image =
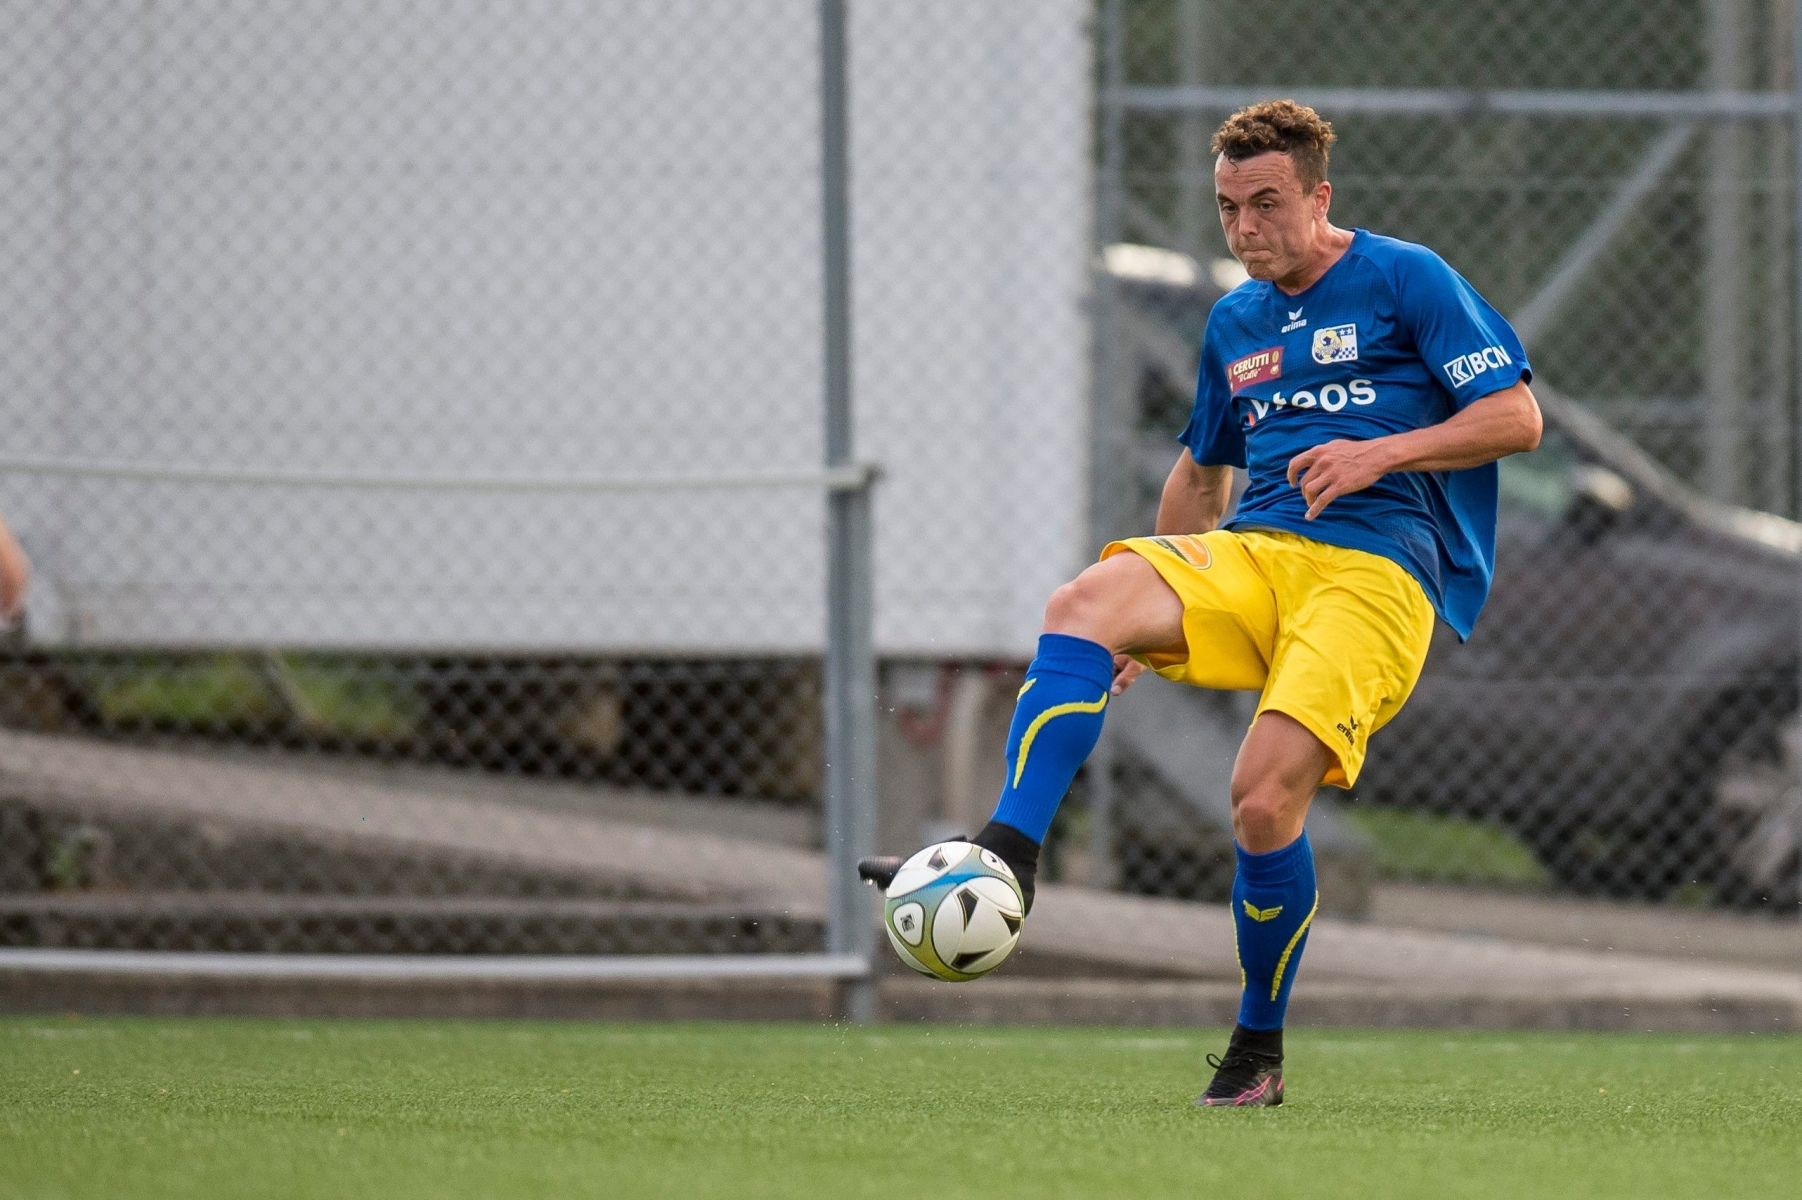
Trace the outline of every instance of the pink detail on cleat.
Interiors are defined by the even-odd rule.
[[[1266,1094],[1270,1089],[1272,1084],[1276,1082],[1277,1094],[1281,1094],[1281,1083],[1273,1076],[1267,1076],[1254,1087],[1240,1093],[1230,1100],[1224,1098],[1216,1099],[1204,1098],[1202,1102],[1205,1106],[1256,1106],[1263,1102]]]

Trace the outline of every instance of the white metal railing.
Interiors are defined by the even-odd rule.
[[[769,954],[661,956],[431,955],[353,955],[16,948],[0,950],[0,972],[64,973],[222,979],[273,978],[356,981],[460,981],[489,980],[515,982],[591,981],[595,982],[678,981],[726,978],[811,979],[857,982],[872,977],[870,961],[856,954]]]

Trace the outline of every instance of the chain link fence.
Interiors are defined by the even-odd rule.
[[[1795,483],[1795,139],[1790,116],[1794,6],[1745,0],[1663,0],[1657,3],[1394,3],[1226,5],[1205,0],[1148,0],[1104,7],[1111,53],[1101,207],[1112,241],[1120,356],[1107,383],[1119,439],[1143,445],[1137,476],[1113,481],[1125,526],[1144,527],[1188,410],[1198,338],[1213,299],[1241,279],[1211,210],[1210,131],[1239,103],[1284,94],[1317,104],[1340,134],[1332,169],[1335,221],[1432,245],[1514,320],[1532,356],[1549,426],[1540,451],[1505,462],[1496,590],[1468,646],[1441,629],[1415,699],[1374,743],[1365,779],[1326,827],[1330,841],[1363,845],[1375,873],[1393,878],[1751,907],[1794,908],[1798,867],[1797,552]],[[1114,855],[1125,887],[1187,895],[1225,895],[1231,869],[1219,854],[1219,796],[1179,805],[1128,787],[1096,849]],[[1177,854],[1165,829],[1181,810],[1188,829]]]
[[[864,486],[861,470],[826,471],[821,5],[817,1],[584,4],[555,0],[250,6],[196,1],[64,0],[4,5],[0,229],[0,507],[37,567],[26,626],[0,653],[0,939],[14,944],[334,951],[630,952],[818,949],[829,909],[820,861],[826,749],[827,491]],[[1082,4],[964,4],[850,5],[852,315],[857,460],[878,464],[875,639],[889,657],[1004,660],[1029,656],[1041,598],[1083,559],[1091,63]]]
[[[37,565],[26,625],[0,649],[0,943],[17,946],[430,953],[799,952],[825,945],[827,492],[863,478],[825,470],[820,11],[816,2],[285,4],[65,0],[7,4],[1,41],[0,508]],[[851,384],[857,461],[872,464],[882,850],[976,827],[994,800],[1009,706],[1047,595],[1112,534],[1147,529],[1192,396],[1196,350],[1211,302],[1240,280],[1213,216],[1208,135],[1240,102],[1294,94],[1336,122],[1335,219],[1433,245],[1523,328],[1551,423],[1542,450],[1508,464],[1496,597],[1469,645],[1442,638],[1408,712],[1376,739],[1360,791],[1324,802],[1313,825],[1333,904],[1350,911],[1379,879],[1769,908],[1794,905],[1797,868],[1795,343],[1792,5],[1739,0],[1227,5],[1211,0],[850,3]],[[1227,782],[1250,699],[1146,683],[1129,694],[1053,831],[1050,877],[1194,899],[1224,896],[1232,870]]]

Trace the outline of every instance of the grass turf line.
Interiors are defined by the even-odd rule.
[[[1223,1044],[1221,1031],[907,1027],[9,1018],[0,1021],[0,1197],[420,1196],[883,1196],[967,1197],[1243,1194],[1277,1197],[1789,1195],[1802,1168],[1802,1038],[1300,1031],[1290,1033],[1290,1103],[1280,1110],[1197,1112],[1188,1103],[1206,1078],[1201,1056]]]

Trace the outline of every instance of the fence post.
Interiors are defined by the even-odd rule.
[[[828,494],[827,643],[824,668],[825,742],[825,815],[828,874],[827,951],[859,955],[869,962],[874,943],[869,902],[855,869],[858,858],[872,851],[875,822],[876,675],[873,646],[870,484],[867,474],[859,485],[833,488]],[[819,0],[821,87],[825,446],[827,470],[852,465],[851,346],[846,12],[843,0]],[[847,1019],[864,1022],[877,1015],[873,976],[846,982],[842,1008]]]
[[[1736,118],[1712,122],[1707,131],[1708,184],[1703,194],[1706,263],[1704,293],[1705,456],[1709,494],[1734,504],[1751,503],[1748,425],[1750,410],[1746,397],[1747,249],[1744,176],[1747,159],[1745,122]],[[1747,76],[1743,0],[1708,0],[1709,84],[1715,94],[1731,94],[1745,89]]]
[[[1795,0],[1790,23],[1792,60],[1790,86],[1792,137],[1796,149],[1792,164],[1796,173],[1794,185],[1795,226],[1793,232],[1792,251],[1795,255],[1795,273],[1796,301],[1791,310],[1797,321],[1797,350],[1791,362],[1802,372],[1802,0]],[[1794,836],[1797,848],[1798,896],[1798,919],[1802,921],[1802,788],[1798,788]],[[1791,473],[1798,487],[1802,489],[1802,377],[1797,380],[1797,416],[1793,427],[1797,440],[1797,469]],[[1802,700],[1802,658],[1798,660],[1799,700]],[[1802,516],[1802,497],[1796,501],[1798,516]],[[1802,579],[1798,579],[1798,591],[1802,594]]]
[[[1126,413],[1117,283],[1105,262],[1106,248],[1122,240],[1124,202],[1124,107],[1120,91],[1124,84],[1124,21],[1121,0],[1109,0],[1102,8],[1098,42],[1101,53],[1100,114],[1101,163],[1096,196],[1096,266],[1093,273],[1093,417],[1091,487],[1091,552],[1122,534],[1124,489],[1137,465],[1132,444],[1133,426]],[[1114,887],[1113,850],[1115,740],[1109,723],[1084,768],[1090,820],[1088,886]]]

